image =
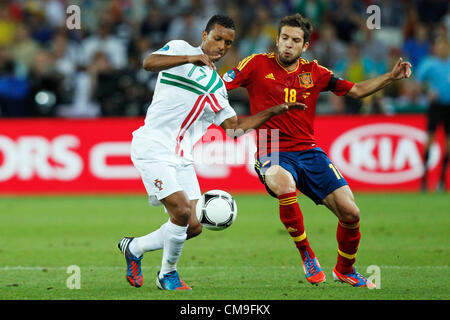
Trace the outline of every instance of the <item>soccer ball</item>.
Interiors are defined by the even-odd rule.
[[[221,190],[211,190],[207,192],[198,200],[196,208],[196,213],[198,220],[205,228],[216,231],[226,229],[233,223],[237,216],[237,209],[236,202],[230,194]]]

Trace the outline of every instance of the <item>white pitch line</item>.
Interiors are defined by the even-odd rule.
[[[41,266],[4,266],[0,267],[0,271],[41,271],[48,270],[46,271],[55,270],[67,270],[68,266],[60,266],[56,267],[48,266],[49,267]],[[409,266],[387,265],[381,265],[380,268],[383,269],[415,270],[420,270],[424,269],[439,270],[447,269],[450,267],[447,265],[429,266]],[[254,269],[251,267],[235,266],[231,267],[227,266],[186,266],[179,269],[191,270],[195,269],[199,270],[201,269],[224,270],[232,268],[233,269]],[[86,270],[121,270],[125,268],[125,266],[80,266],[81,269]],[[298,269],[300,266],[263,266],[265,267],[258,266],[253,268],[263,269]],[[160,267],[158,266],[151,267],[147,266],[142,266],[142,269],[157,269]],[[333,268],[335,266],[324,266],[325,269]],[[359,266],[359,269],[363,268],[367,268],[369,266]]]

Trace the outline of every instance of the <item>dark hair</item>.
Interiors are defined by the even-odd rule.
[[[220,15],[218,14],[211,17],[208,22],[205,29],[206,33],[209,33],[214,27],[217,24],[229,29],[235,30],[235,26],[234,21],[229,17],[224,15]]]
[[[286,26],[297,27],[301,28],[303,30],[304,34],[304,42],[310,41],[309,40],[310,36],[313,31],[313,27],[311,22],[300,14],[296,12],[296,14],[288,16],[286,16],[282,18],[279,24],[278,31],[278,36],[280,35],[282,27]]]

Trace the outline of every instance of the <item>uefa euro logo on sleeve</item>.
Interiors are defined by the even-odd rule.
[[[230,70],[223,76],[223,80],[226,82],[230,82],[234,80],[236,74],[234,70]]]
[[[163,47],[156,51],[160,52],[163,51],[168,51],[170,47],[169,45],[166,45]]]

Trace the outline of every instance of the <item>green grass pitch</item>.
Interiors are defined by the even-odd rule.
[[[168,217],[161,207],[149,207],[145,195],[109,196],[78,196],[0,197],[0,300],[60,299],[83,300],[129,299],[164,300],[314,300],[328,299],[401,300],[450,299],[450,236],[450,194],[356,194],[355,198],[361,211],[361,229],[362,237],[356,263],[359,272],[368,276],[368,265],[379,266],[380,289],[373,290],[352,288],[348,285],[334,282],[331,273],[336,260],[337,251],[336,234],[337,218],[323,206],[317,206],[303,195],[299,197],[309,240],[327,276],[327,283],[314,287],[305,280],[297,250],[278,218],[278,202],[267,195],[236,195],[239,216],[229,229],[216,232],[205,229],[200,236],[186,242],[178,266],[181,277],[194,289],[190,292],[169,292],[157,290],[154,281],[161,261],[162,251],[146,253],[143,260],[144,285],[140,288],[133,288],[126,283],[124,258],[117,248],[117,242],[124,236],[139,236],[149,233],[166,221]],[[80,266],[80,289],[68,289],[67,280],[72,274],[66,269],[72,265]]]

